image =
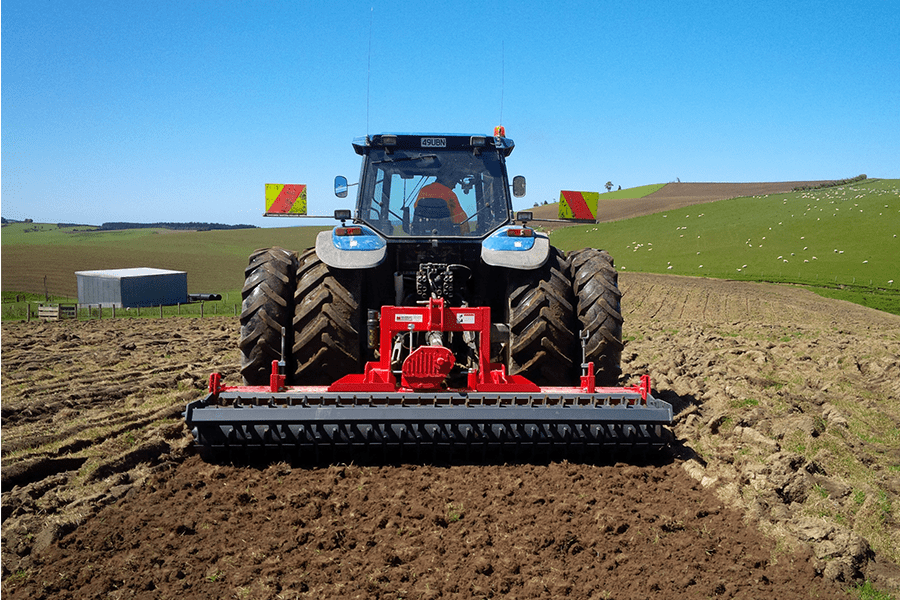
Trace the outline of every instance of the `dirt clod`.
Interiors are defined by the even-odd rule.
[[[625,328],[624,383],[650,372],[655,395],[672,403],[677,412],[672,451],[646,460],[581,462],[562,460],[517,464],[365,464],[315,465],[289,460],[208,462],[195,451],[179,416],[186,400],[201,397],[208,373],[219,370],[234,384],[238,372],[237,321],[233,318],[92,321],[2,325],[2,592],[8,598],[159,597],[221,598],[384,597],[760,598],[842,597],[849,583],[865,577],[892,591],[900,584],[895,554],[900,542],[896,515],[900,478],[888,461],[900,454],[890,430],[899,422],[900,319],[791,288],[623,273]]]

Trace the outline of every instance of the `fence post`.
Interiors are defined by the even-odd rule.
[[[160,313],[160,319],[164,318],[163,317],[163,306],[161,303],[159,307]]]
[[[112,312],[112,318],[115,319],[116,315],[115,313],[116,307],[114,303],[112,306],[111,314]]]
[[[201,300],[200,307],[200,318],[202,319],[204,315],[204,304]]]
[[[30,324],[31,317],[30,302],[26,302],[26,308],[27,318],[27,322],[29,322]]]

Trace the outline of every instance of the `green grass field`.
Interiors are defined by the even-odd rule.
[[[563,251],[592,246],[611,252],[620,271],[634,271],[806,285],[820,293],[900,315],[900,180],[868,180],[859,183],[801,192],[724,200],[612,223],[568,227],[552,232],[551,241]],[[77,294],[75,271],[140,267],[154,267],[188,272],[189,293],[218,293],[238,301],[248,255],[256,248],[276,246],[300,250],[310,247],[321,227],[295,227],[196,232],[142,229],[122,231],[94,231],[91,227],[60,228],[52,224],[14,223],[2,228],[2,288],[6,307],[14,297],[9,294],[31,293],[73,299]],[[625,193],[630,197],[659,190],[659,184],[601,194],[601,200]]]
[[[617,222],[564,228],[551,233],[552,243],[565,250],[587,247],[604,248],[612,254],[620,271],[636,271],[731,279],[805,284],[824,294],[900,315],[900,180],[869,180],[838,187],[783,194],[724,200]]]
[[[653,184],[613,191],[604,193],[600,193],[599,199],[601,202],[605,200],[626,199],[635,199],[644,197],[652,193],[657,191],[667,184]]]

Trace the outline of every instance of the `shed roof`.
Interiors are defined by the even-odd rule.
[[[140,277],[154,275],[165,275],[187,273],[183,271],[177,271],[146,267],[140,267],[138,268],[130,268],[102,270],[80,271],[75,272],[76,275],[83,275],[97,277],[121,278],[136,277]]]

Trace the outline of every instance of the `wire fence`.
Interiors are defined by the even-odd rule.
[[[188,317],[199,318],[219,316],[237,316],[240,312],[240,305],[223,301],[209,301],[162,306],[135,307],[127,308],[75,303],[62,301],[56,302],[23,301],[3,301],[0,317],[4,321],[59,320],[67,319],[80,320],[116,319],[123,318],[159,318]]]

